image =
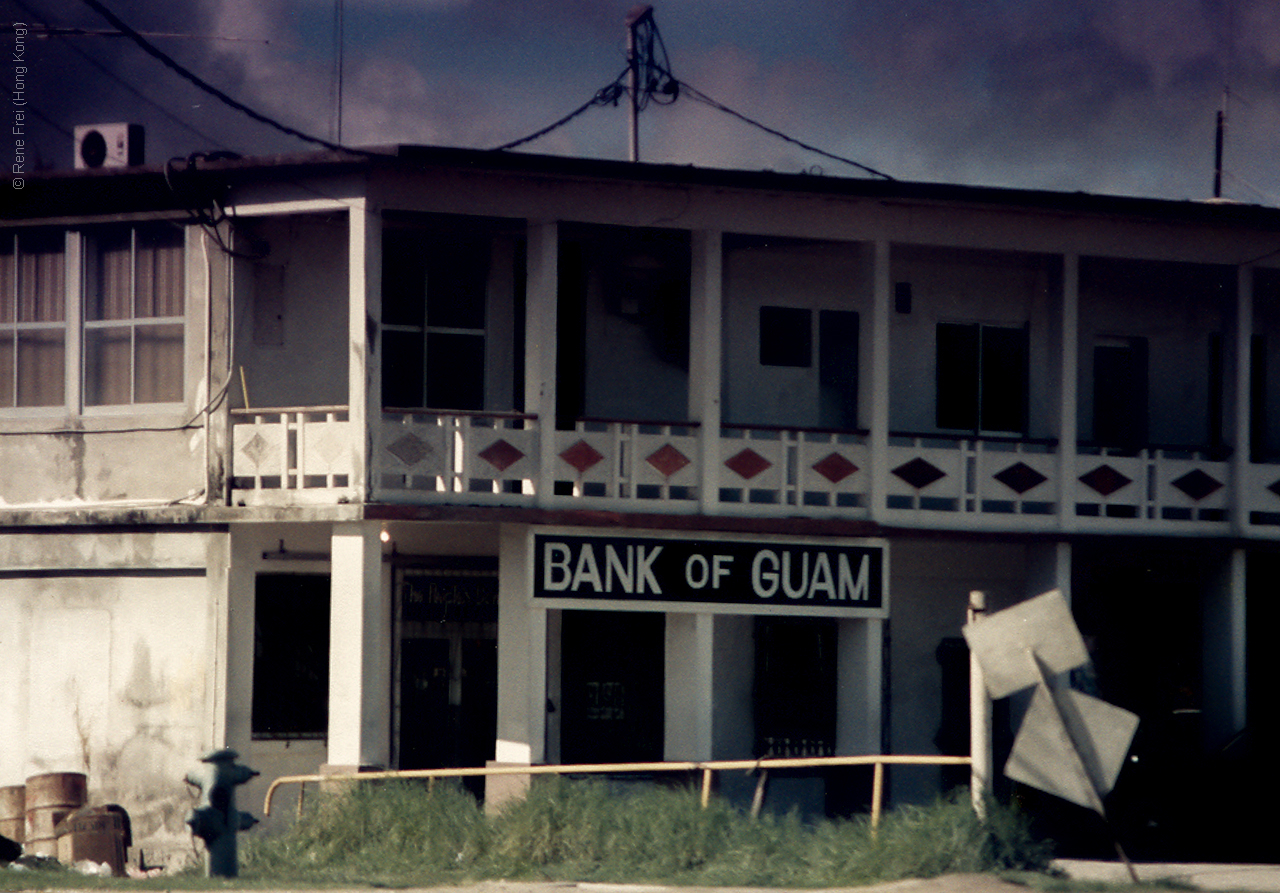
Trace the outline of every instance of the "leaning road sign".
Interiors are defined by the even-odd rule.
[[[1088,662],[1088,655],[1082,638],[1071,615],[1070,609],[1060,591],[1054,590],[965,625],[962,632],[981,666],[990,697],[998,699],[1039,683],[1040,676],[1034,664],[1027,660],[1026,651],[1032,651],[1050,674],[1065,673]]]
[[[1064,674],[1088,663],[1089,658],[1081,636],[1061,591],[1054,590],[966,625],[962,630],[983,677],[982,686],[994,700],[1032,686],[1036,688],[1004,770],[1007,776],[1093,810],[1106,819],[1103,797],[1113,788],[1136,729],[1137,715],[1066,687]],[[1114,846],[1136,884],[1140,879],[1117,839]]]
[[[1138,724],[1138,717],[1133,713],[1077,691],[1063,690],[1053,693],[1042,685],[1036,689],[1003,772],[1010,778],[1056,795],[1081,806],[1101,812],[1100,799],[1114,787]]]

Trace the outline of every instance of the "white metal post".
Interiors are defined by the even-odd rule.
[[[992,710],[983,673],[977,657],[970,651],[970,707],[971,719],[970,740],[971,772],[971,796],[975,814],[983,821],[986,817],[985,803],[993,772],[992,735]],[[986,609],[984,592],[975,590],[970,592],[967,613],[967,622],[971,624],[983,616]]]

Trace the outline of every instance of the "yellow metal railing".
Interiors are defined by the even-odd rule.
[[[973,765],[970,756],[912,755],[861,755],[850,756],[787,758],[766,758],[754,760],[684,761],[634,763],[557,765],[505,765],[501,766],[360,772],[356,773],[295,775],[276,778],[269,787],[264,802],[264,814],[270,816],[272,800],[277,789],[286,784],[299,783],[298,816],[302,813],[306,783],[423,778],[427,779],[481,776],[522,776],[556,774],[613,774],[647,772],[702,772],[701,802],[704,809],[709,805],[714,771],[758,771],[762,776],[752,811],[758,811],[765,777],[770,769],[843,767],[873,765],[873,783],[870,822],[873,830],[878,827],[882,809],[884,782],[884,766],[889,765]]]

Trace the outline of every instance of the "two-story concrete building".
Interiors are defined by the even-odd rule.
[[[1178,818],[1221,769],[1253,771],[1247,789],[1214,783],[1214,811],[1257,798],[1266,764],[1245,759],[1280,743],[1275,707],[1280,661],[1270,639],[1280,612],[1280,209],[653,165],[413,147],[362,152],[193,160],[191,164],[31,175],[0,214],[0,785],[43,771],[87,771],[94,800],[123,804],[149,856],[186,849],[184,774],[205,750],[229,745],[263,775],[242,801],[254,810],[269,778],[321,768],[755,757],[788,754],[965,752],[965,660],[956,643],[970,589],[999,606],[1060,587],[1093,647],[1101,695],[1143,717],[1141,763],[1125,770],[1132,815],[1151,810],[1168,840],[1194,837]],[[780,782],[778,793],[847,809],[867,796],[851,779],[831,775]],[[938,769],[902,769],[890,779],[895,802],[926,800],[951,781]]]

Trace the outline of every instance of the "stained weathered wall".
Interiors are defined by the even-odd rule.
[[[78,534],[0,536],[0,551],[8,574],[0,582],[0,711],[0,784],[20,784],[31,775],[47,772],[86,772],[91,804],[120,803],[129,813],[136,845],[145,849],[149,861],[180,862],[191,853],[190,834],[183,821],[193,801],[183,776],[214,743],[214,685],[211,671],[220,660],[216,624],[202,562],[207,534],[101,534],[88,531]]]

